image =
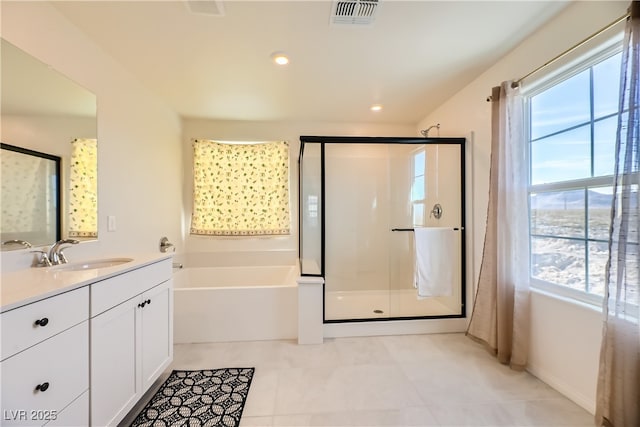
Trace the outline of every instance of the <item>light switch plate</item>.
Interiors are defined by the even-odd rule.
[[[116,231],[116,217],[114,216],[108,216],[107,219],[107,231],[111,232]]]

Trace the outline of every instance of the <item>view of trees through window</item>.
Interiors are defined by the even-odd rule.
[[[621,58],[621,54],[617,53],[528,98],[530,174],[530,220],[531,278],[564,286],[598,295],[604,294],[605,265],[608,255],[608,238],[613,188],[613,179]]]

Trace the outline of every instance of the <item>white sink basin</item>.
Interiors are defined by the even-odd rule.
[[[51,270],[56,271],[79,271],[96,269],[105,268],[116,266],[126,263],[130,262],[134,259],[130,258],[110,258],[106,259],[99,259],[87,261],[74,262],[55,266],[51,267]]]

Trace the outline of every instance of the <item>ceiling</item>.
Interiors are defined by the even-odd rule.
[[[373,25],[350,26],[330,24],[332,1],[258,1],[228,0],[223,2],[224,16],[215,16],[192,13],[184,0],[168,1],[79,1],[53,2],[56,8],[181,116],[233,120],[291,120],[377,122],[416,124],[435,108],[471,81],[567,5],[567,1],[415,1],[381,0]],[[274,51],[285,51],[291,59],[287,66],[275,66],[270,57]],[[376,103],[384,105],[381,112],[372,112],[369,108]]]

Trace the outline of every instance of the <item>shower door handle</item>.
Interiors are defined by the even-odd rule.
[[[391,229],[392,232],[396,232],[407,231],[412,232],[415,230],[412,228],[395,228]],[[455,231],[464,230],[464,227],[453,227],[454,232]]]

